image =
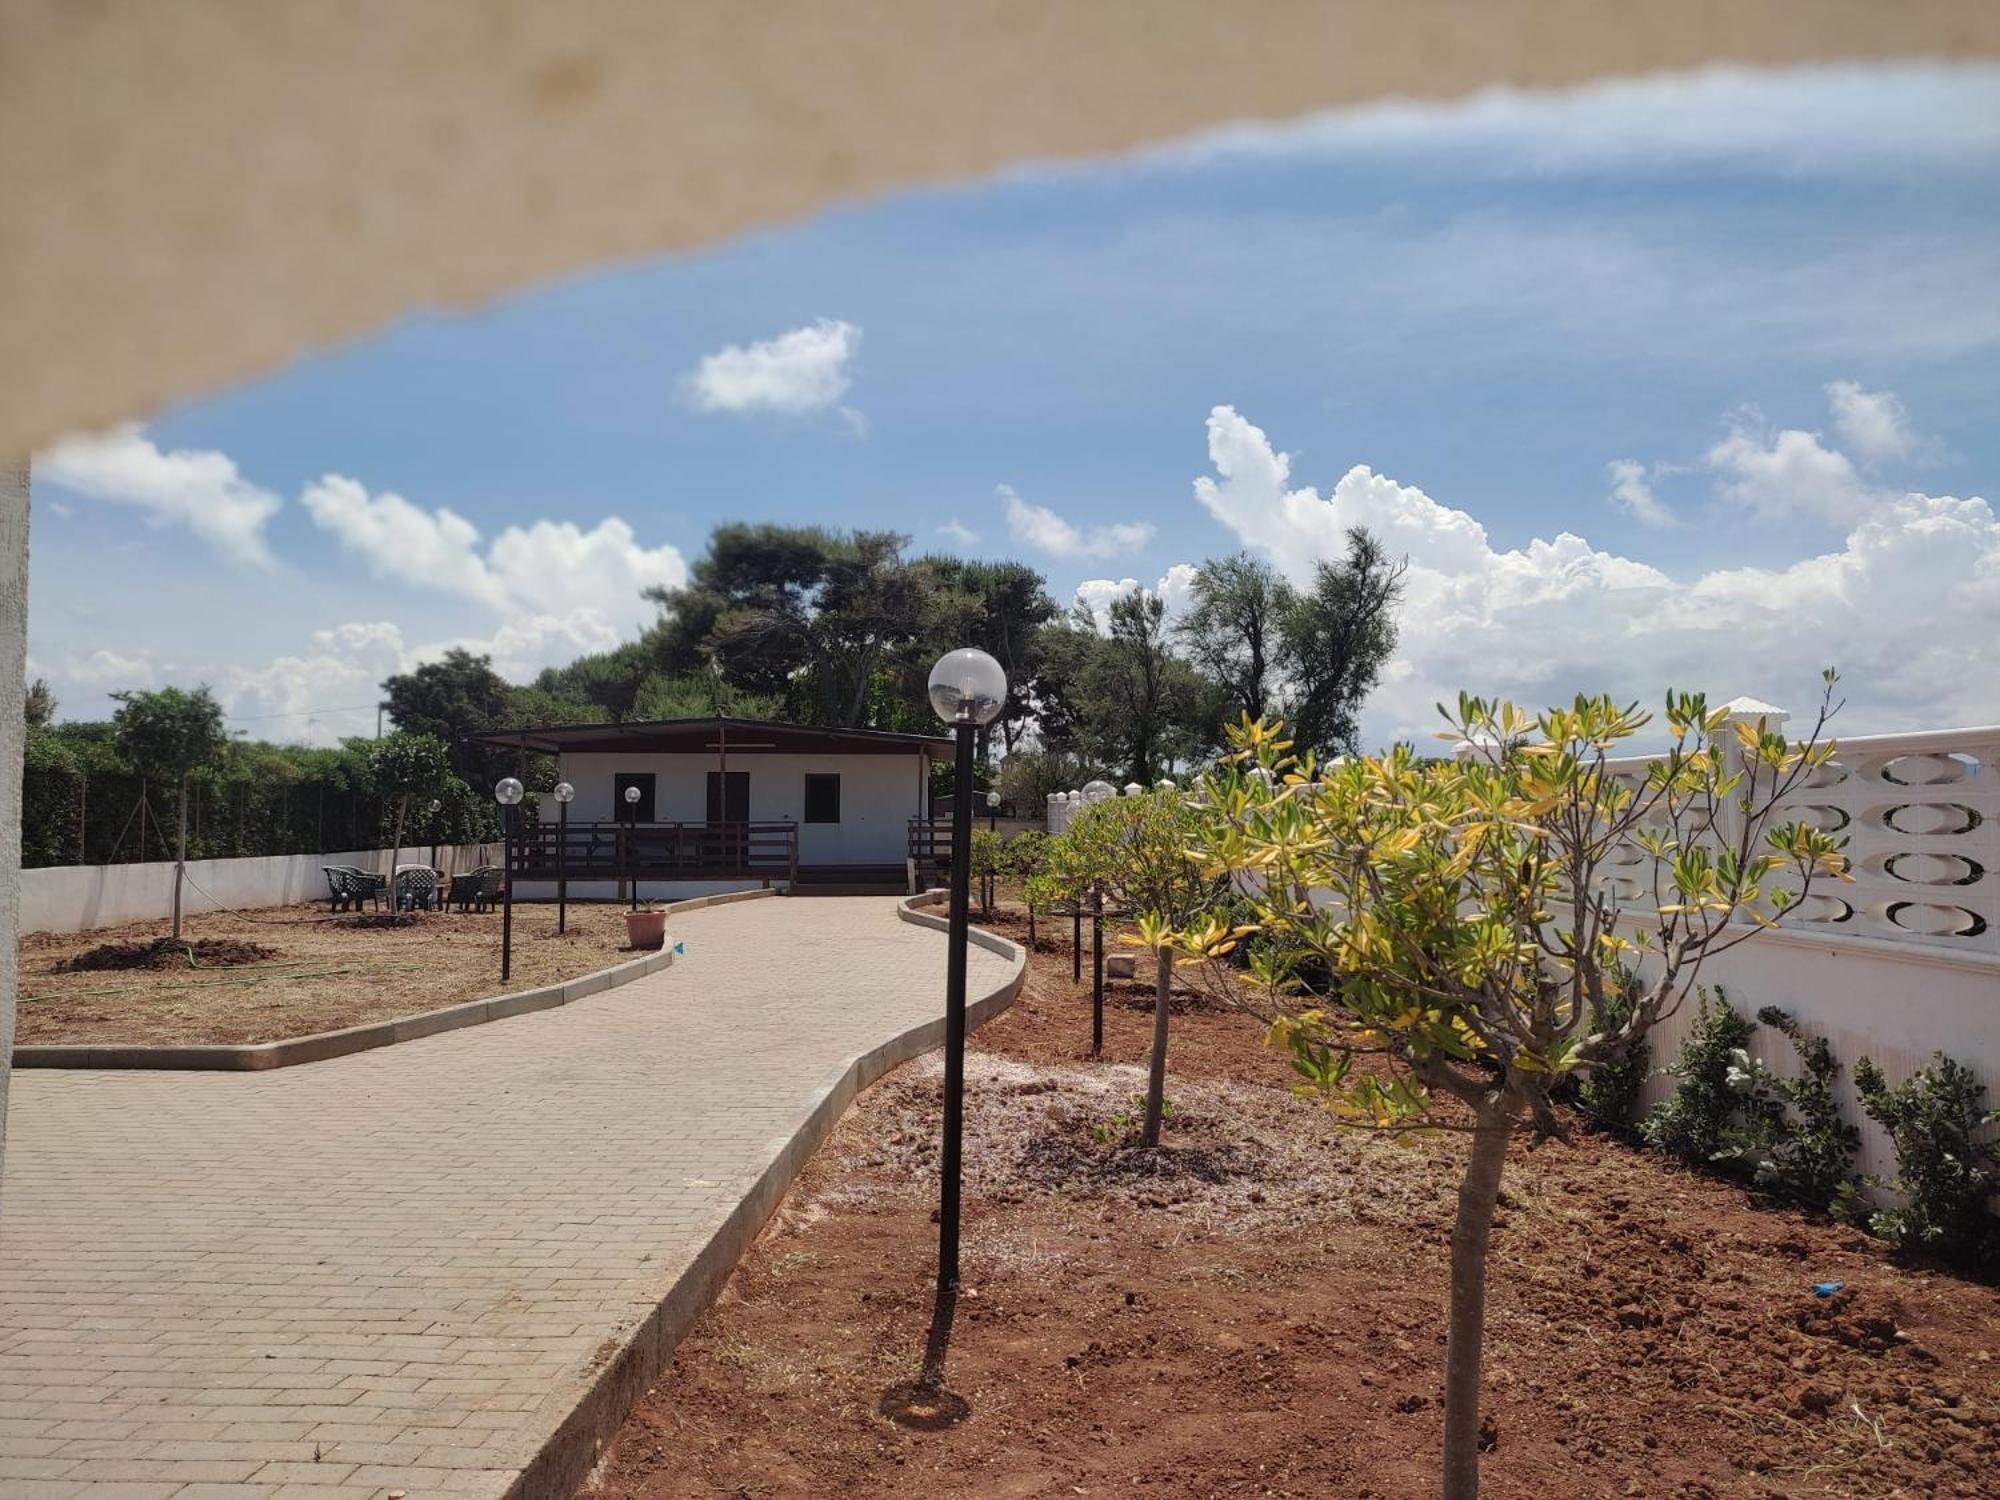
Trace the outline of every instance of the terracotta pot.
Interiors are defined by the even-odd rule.
[[[634,949],[657,950],[663,945],[666,931],[666,913],[662,911],[633,911],[626,914],[628,946]]]

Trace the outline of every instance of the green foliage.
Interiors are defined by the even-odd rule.
[[[983,879],[1001,874],[1005,867],[1004,842],[997,833],[988,829],[975,827],[971,835],[970,858],[970,871],[976,877]]]
[[[1622,1053],[1609,1056],[1579,1076],[1577,1095],[1580,1106],[1595,1120],[1618,1131],[1631,1128],[1639,1091],[1647,1075],[1650,1061],[1650,1041],[1643,1035],[1632,1036]],[[1641,995],[1637,976],[1623,964],[1610,967],[1602,994],[1591,1001],[1589,1027],[1595,1033],[1628,1034]]]
[[[1291,686],[1290,716],[1295,743],[1324,757],[1359,749],[1359,711],[1393,653],[1398,637],[1396,613],[1402,597],[1406,562],[1392,561],[1379,542],[1363,528],[1352,527],[1347,534],[1348,550],[1343,560],[1317,563],[1311,584],[1296,596],[1283,616],[1279,665]]]
[[[1000,864],[1001,873],[1024,883],[1042,874],[1048,866],[1050,855],[1050,836],[1040,830],[1028,829],[1017,834],[1006,842]]]
[[[120,705],[113,718],[115,739],[119,755],[141,774],[167,784],[177,783],[194,771],[219,761],[228,743],[221,708],[205,685],[190,692],[170,687],[150,692],[124,692],[111,695]]]
[[[1764,1153],[1754,1169],[1757,1185],[1778,1191],[1816,1208],[1830,1209],[1850,1196],[1855,1178],[1850,1163],[1861,1142],[1858,1130],[1842,1118],[1833,1092],[1840,1070],[1825,1037],[1807,1037],[1785,1011],[1768,1005],[1758,1011],[1758,1021],[1788,1037],[1802,1069],[1796,1078],[1764,1073],[1764,1103],[1757,1116],[1762,1128],[1757,1144]]]
[[[2000,1225],[1988,1204],[2000,1187],[2000,1144],[1990,1132],[2000,1113],[1982,1107],[1985,1090],[1965,1067],[1940,1052],[1901,1086],[1891,1086],[1871,1059],[1863,1057],[1855,1068],[1855,1081],[1867,1114],[1887,1131],[1896,1149],[1898,1169],[1895,1181],[1878,1184],[1899,1193],[1902,1205],[1876,1213],[1870,1223],[1878,1234],[1968,1265],[2000,1265]]]
[[[401,731],[433,737],[445,747],[453,770],[461,778],[489,786],[503,773],[503,753],[468,742],[468,737],[505,727],[510,687],[492,668],[490,657],[452,647],[442,658],[383,681],[384,702],[390,718]]]
[[[1747,1048],[1756,1025],[1735,1011],[1719,989],[1712,1000],[1705,990],[1700,994],[1696,1015],[1676,1061],[1666,1071],[1678,1080],[1672,1096],[1654,1107],[1641,1127],[1645,1141],[1690,1165],[1701,1166],[1738,1159],[1748,1150],[1754,1133],[1746,1113],[1746,1102],[1755,1082],[1754,1062]]]
[[[453,776],[448,748],[441,739],[433,735],[398,730],[374,743],[369,756],[369,778],[377,795],[390,802],[440,797]]]

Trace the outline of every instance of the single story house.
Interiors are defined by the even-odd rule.
[[[719,717],[503,730],[476,737],[483,743],[556,757],[558,779],[575,787],[564,833],[558,803],[544,791],[534,820],[520,820],[509,859],[517,897],[552,898],[561,879],[573,899],[665,899],[764,886],[809,893],[912,890],[935,879],[949,844],[949,824],[934,820],[929,804],[930,766],[953,755],[949,736],[820,727]]]

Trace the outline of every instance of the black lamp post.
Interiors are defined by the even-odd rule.
[[[941,657],[929,677],[929,697],[935,712],[953,729],[956,741],[947,967],[946,1031],[936,1303],[918,1386],[928,1392],[940,1391],[960,1280],[959,1261],[962,1140],[972,786],[975,732],[996,718],[1006,702],[1007,684],[1004,671],[993,657],[976,649],[960,648]]]
[[[517,778],[506,777],[495,786],[495,799],[500,804],[503,827],[503,933],[501,979],[503,984],[509,981],[511,972],[512,889],[516,863],[515,852],[516,810],[524,795],[523,785]]]
[[[626,827],[624,839],[624,860],[631,910],[636,911],[638,906],[637,875],[632,856],[633,835],[636,831],[636,808],[641,796],[639,786],[629,784],[622,793],[627,810],[625,815]]]
[[[575,795],[574,786],[566,781],[559,781],[551,793],[558,805],[557,873],[559,914],[558,935],[566,934],[566,866],[567,838],[566,833],[568,808]]]
[[[1101,888],[1093,888],[1091,893],[1092,907],[1092,967],[1093,971],[1092,1012],[1092,1056],[1101,1056],[1103,1044],[1103,901]],[[1095,806],[1118,796],[1116,787],[1100,778],[1089,783],[1081,791],[1081,802],[1087,806]]]

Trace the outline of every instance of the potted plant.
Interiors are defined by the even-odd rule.
[[[665,944],[667,912],[661,909],[630,910],[626,916],[628,947],[634,949],[657,950]]]

